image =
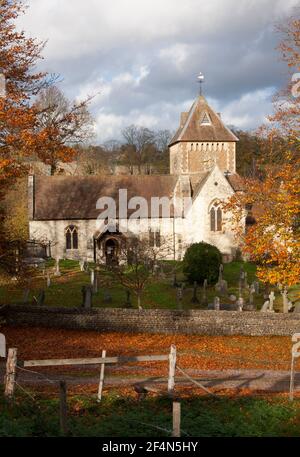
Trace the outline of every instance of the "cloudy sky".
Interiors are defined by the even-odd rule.
[[[96,123],[97,139],[100,143],[112,138],[119,138],[122,128],[133,123],[156,129],[177,129],[180,112],[189,109],[198,92],[196,78],[199,71],[204,73],[206,80],[204,89],[206,97],[216,111],[221,112],[226,123],[244,129],[252,129],[258,126],[271,111],[271,96],[286,80],[286,68],[279,60],[279,54],[275,49],[279,36],[274,31],[275,24],[291,14],[299,0],[108,0],[27,0],[29,8],[19,22],[29,35],[48,41],[44,54],[45,59],[41,65],[42,69],[60,74],[63,80],[59,85],[69,98],[81,98],[97,93],[91,107]]]

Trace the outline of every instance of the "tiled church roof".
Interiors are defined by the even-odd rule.
[[[144,197],[147,201],[150,209],[151,197],[172,197],[178,177],[174,175],[133,175],[121,176],[106,175],[104,176],[90,176],[86,177],[74,176],[35,176],[34,193],[34,220],[97,219],[101,211],[96,208],[97,200],[101,197],[111,197],[116,201],[118,212],[119,189],[127,189],[129,199],[136,196]]]
[[[181,118],[181,124],[170,143],[170,146],[180,141],[207,142],[205,141],[220,142],[237,142],[238,138],[225,126],[218,114],[217,115],[208,104],[206,100],[203,96],[199,96],[195,101],[190,110],[189,113],[182,113]]]

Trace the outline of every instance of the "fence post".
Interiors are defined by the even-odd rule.
[[[173,393],[175,384],[175,380],[176,360],[176,346],[172,344],[169,356],[169,367],[168,386],[168,393],[171,394]]]
[[[97,401],[100,402],[101,402],[103,386],[104,382],[105,362],[101,364],[100,372],[100,376],[98,392],[98,396]],[[106,350],[103,350],[102,353],[102,358],[105,358],[106,356]]]
[[[6,398],[11,400],[13,398],[15,389],[16,374],[17,360],[17,348],[10,348],[8,352],[6,367],[5,384],[5,396]]]
[[[59,382],[60,392],[60,430],[62,435],[67,435],[68,431],[67,422],[67,390],[66,383],[65,381],[61,381]]]
[[[292,354],[291,365],[290,382],[290,388],[289,397],[290,401],[293,401],[294,395],[294,377],[295,373],[294,368],[294,363],[295,359],[293,355]]]
[[[173,426],[172,437],[180,437],[181,435],[181,403],[176,401],[173,401]]]

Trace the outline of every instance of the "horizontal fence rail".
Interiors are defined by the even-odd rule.
[[[107,364],[120,364],[136,362],[142,362],[169,361],[169,354],[167,355],[140,356],[131,356],[111,357],[89,358],[67,359],[59,359],[39,360],[35,360],[23,361],[22,366],[25,367],[31,367],[54,366],[79,365],[84,365]]]

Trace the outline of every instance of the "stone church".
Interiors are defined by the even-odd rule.
[[[170,159],[170,175],[45,176],[29,176],[29,213],[30,239],[51,243],[51,257],[106,262],[117,259],[122,244],[127,237],[134,236],[149,240],[150,246],[158,248],[167,240],[172,248],[165,257],[171,259],[182,259],[186,248],[193,243],[203,241],[217,246],[223,254],[224,261],[231,260],[237,248],[232,226],[230,213],[224,213],[222,203],[234,193],[242,190],[242,180],[236,172],[236,144],[238,139],[224,124],[221,118],[208,104],[204,96],[199,95],[188,112],[181,113],[179,128],[169,145]],[[150,207],[154,201],[159,204],[158,213],[140,212],[140,200]],[[187,210],[174,211],[174,199],[191,202]],[[108,212],[104,202],[115,201],[115,213]],[[171,201],[170,212],[163,211],[159,205]],[[123,202],[120,202],[120,189],[122,193]],[[124,203],[128,211],[124,211]]]

